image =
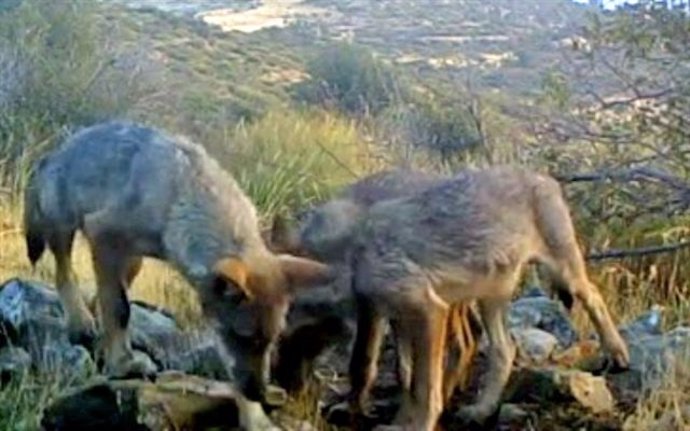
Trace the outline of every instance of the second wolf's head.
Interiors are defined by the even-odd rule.
[[[284,327],[289,304],[293,295],[298,289],[328,283],[332,278],[333,271],[327,266],[313,260],[282,254],[263,253],[259,256],[229,257],[221,259],[214,266],[212,276],[206,281],[208,294],[203,297],[204,307],[215,308],[221,336],[235,362],[233,374],[236,382],[246,397],[254,401],[271,401],[266,399],[266,391],[270,371],[271,353]]]
[[[308,209],[296,215],[296,225],[289,225],[283,218],[275,217],[270,241],[275,249],[305,256],[310,256],[320,260],[329,261],[340,259],[349,244],[352,233],[360,214],[365,210],[364,206],[348,199],[335,199],[313,208]]]
[[[348,248],[358,221],[371,205],[381,201],[415,194],[440,181],[445,176],[435,173],[430,173],[407,168],[399,168],[378,172],[360,179],[339,192],[336,198],[304,210],[296,215],[296,223],[289,225],[283,218],[275,218],[269,241],[275,249],[314,257],[320,260],[335,261],[342,260]]]

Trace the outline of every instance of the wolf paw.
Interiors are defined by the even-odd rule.
[[[458,412],[458,416],[462,423],[466,425],[483,425],[486,421],[495,411],[495,410],[483,405],[477,404],[461,407]]]
[[[605,348],[614,362],[617,367],[622,370],[625,370],[629,368],[630,360],[629,351],[627,346],[622,338],[618,338],[618,339],[605,344]]]
[[[89,317],[78,323],[68,323],[67,333],[70,344],[82,346],[91,352],[96,348],[98,337],[98,332],[93,318]]]

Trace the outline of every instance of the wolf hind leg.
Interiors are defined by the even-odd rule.
[[[90,351],[93,347],[97,336],[95,320],[88,308],[85,300],[74,280],[72,265],[72,249],[75,233],[74,231],[65,231],[63,232],[56,232],[49,238],[48,243],[55,260],[56,270],[55,279],[58,295],[65,314],[68,336],[71,343],[84,345]]]

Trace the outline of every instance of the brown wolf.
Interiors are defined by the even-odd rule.
[[[515,348],[504,326],[503,316],[510,302],[523,268],[532,260],[544,264],[559,282],[554,287],[567,288],[573,297],[581,301],[595,325],[603,344],[619,366],[627,367],[629,353],[596,286],[589,280],[568,209],[559,185],[553,178],[517,167],[501,166],[480,170],[468,170],[412,196],[383,201],[372,206],[357,225],[351,256],[352,287],[357,300],[358,324],[350,366],[352,398],[357,403],[376,374],[375,361],[380,342],[379,334],[385,318],[397,323],[398,343],[412,351],[412,382],[394,422],[397,426],[416,431],[433,430],[443,407],[442,384],[442,363],[449,309],[460,301],[477,300],[481,316],[489,341],[489,367],[484,385],[476,403],[462,408],[462,416],[469,421],[482,423],[497,409],[500,396],[511,371]]]
[[[309,259],[271,253],[262,241],[255,207],[231,176],[199,146],[181,137],[169,136],[158,130],[128,122],[111,121],[83,129],[70,137],[61,147],[38,162],[33,171],[25,192],[24,224],[29,260],[35,265],[47,246],[55,257],[57,287],[66,316],[70,338],[76,342],[94,337],[94,321],[71,276],[71,250],[75,233],[81,231],[89,242],[98,286],[97,298],[104,331],[102,344],[107,372],[112,375],[147,374],[155,371],[151,365],[133,354],[126,330],[130,315],[127,289],[140,269],[142,258],[146,256],[166,261],[179,271],[197,290],[205,314],[217,328],[221,347],[232,353],[235,365],[227,369],[249,401],[264,401],[270,353],[283,327],[291,295],[297,287],[316,285],[330,281],[333,273],[328,266]]]
[[[372,205],[382,201],[417,194],[448,177],[438,174],[405,168],[399,168],[378,172],[365,177],[346,187],[331,200],[299,213],[297,226],[289,226],[283,218],[275,218],[270,242],[274,248],[331,262],[344,263],[353,238],[354,228],[359,220]],[[463,387],[468,381],[470,364],[477,347],[475,341],[479,334],[481,327],[472,309],[465,303],[460,303],[453,306],[449,316],[448,325],[449,345],[447,370],[444,374],[444,399],[448,400],[457,386]],[[398,378],[403,387],[409,387],[411,379],[411,352],[403,346],[399,346]],[[369,386],[360,394],[363,405],[371,388]],[[294,360],[284,362],[286,366],[294,364]],[[332,319],[326,319],[327,324],[332,325]]]

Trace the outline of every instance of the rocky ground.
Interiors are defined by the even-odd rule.
[[[82,386],[68,391],[42,414],[45,430],[80,429],[136,429],[147,430],[170,429],[171,423],[186,424],[191,430],[232,426],[237,417],[233,386],[222,381],[225,375],[210,334],[202,330],[183,331],[172,316],[162,310],[140,303],[133,305],[131,331],[134,347],[148,356],[164,370],[175,370],[162,374],[154,381],[128,380],[110,381],[98,376],[93,359],[85,349],[68,343],[62,320],[62,312],[55,291],[47,286],[19,279],[10,279],[0,286],[0,378],[3,384],[21,377],[23,373],[63,373],[90,377]],[[625,418],[642,395],[661,386],[674,369],[690,360],[690,327],[682,326],[663,332],[661,310],[655,308],[620,328],[631,348],[632,364],[627,371],[607,370],[595,336],[578,334],[561,303],[549,298],[539,288],[531,288],[513,302],[507,321],[520,352],[500,412],[495,419],[495,428],[502,430],[533,429],[623,429]],[[353,322],[338,320],[352,311],[342,286],[331,286],[297,301],[290,318],[291,328],[281,351],[286,358],[295,350],[305,353],[308,346],[333,344],[337,340],[349,340]],[[348,384],[343,377],[347,368],[348,341],[333,346],[317,358],[315,373],[298,363],[276,368],[286,384],[285,376],[300,370],[316,375],[321,382],[323,414],[335,425],[343,420],[331,406],[342,400]],[[384,422],[395,412],[397,391],[395,380],[393,351],[388,344],[375,394],[378,418]],[[473,400],[485,361],[483,353],[487,342],[482,338],[470,388],[457,396],[442,420],[446,430],[459,429],[454,413],[458,405]],[[327,334],[310,334],[304,322],[326,318]],[[288,429],[310,429],[283,415],[277,409],[273,414],[274,419]],[[660,429],[675,429],[672,418],[661,416],[658,423]],[[690,414],[690,406],[679,406],[675,414]]]

